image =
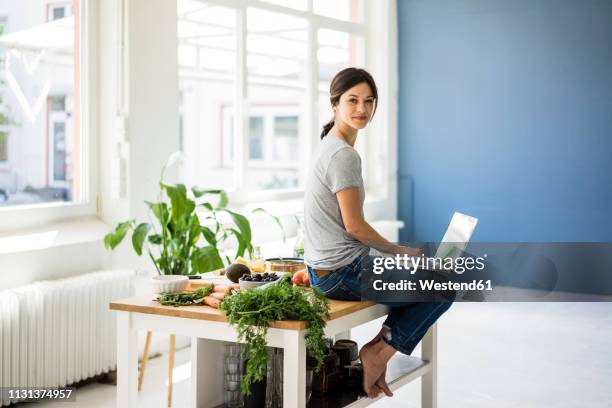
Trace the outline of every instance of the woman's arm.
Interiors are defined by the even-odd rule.
[[[340,191],[336,193],[344,225],[348,233],[357,240],[370,247],[385,253],[396,254],[406,254],[410,256],[418,256],[422,254],[421,249],[397,245],[390,242],[383,237],[364,219],[360,202],[359,191],[357,187],[352,187]]]

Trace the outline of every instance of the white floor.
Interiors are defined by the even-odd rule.
[[[439,322],[439,407],[444,408],[530,408],[583,408],[612,408],[612,303],[482,303],[478,304],[456,303]],[[140,394],[139,407],[166,407],[167,356],[150,360],[147,368],[144,389]],[[44,408],[115,407],[115,390],[113,386],[94,384],[77,389],[77,403],[41,403],[31,407]],[[174,407],[188,407],[190,384],[189,347],[177,352],[174,375]],[[420,381],[404,386],[394,397],[384,399],[373,406],[380,408],[415,408],[420,406]],[[368,325],[353,330],[353,338],[361,343],[368,340],[379,327]]]

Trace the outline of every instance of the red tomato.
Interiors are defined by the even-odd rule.
[[[304,271],[297,271],[299,272],[295,272],[292,277],[292,283],[296,285],[300,285],[303,283],[304,279]]]

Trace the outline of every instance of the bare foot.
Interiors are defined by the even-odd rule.
[[[386,366],[383,372],[380,377],[376,380],[375,384],[381,391],[385,393],[386,396],[390,397],[394,396],[388,385],[386,381]]]
[[[386,364],[388,360],[380,357],[378,352],[380,348],[379,342],[373,344],[369,344],[361,348],[359,355],[363,369],[363,388],[369,398],[376,398],[381,391],[380,385],[376,384],[378,380],[385,371],[386,369]]]
[[[372,388],[372,392],[373,396],[368,398],[376,398],[383,392],[375,383]]]
[[[384,370],[380,376],[376,381],[375,384],[380,391],[380,392],[384,392],[386,396],[390,397],[394,395],[388,386],[386,379],[386,365]],[[381,340],[383,336],[388,330],[386,327],[382,327],[378,334],[374,338],[364,345],[364,347],[372,346],[380,340]]]

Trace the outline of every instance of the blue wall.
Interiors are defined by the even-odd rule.
[[[473,239],[480,242],[491,241],[612,241],[612,1],[570,0],[398,0],[400,97],[399,110],[399,213],[406,224],[401,239],[421,241],[440,240],[454,210],[478,217],[480,221]]]

